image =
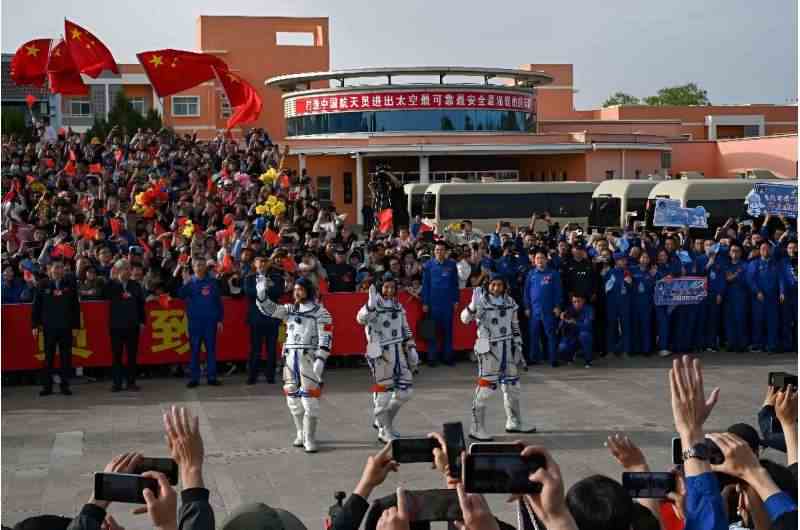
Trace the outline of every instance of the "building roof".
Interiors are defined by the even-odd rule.
[[[553,77],[540,71],[494,68],[447,66],[424,66],[422,67],[381,67],[345,69],[333,71],[282,75],[265,80],[265,86],[281,89],[285,92],[310,89],[312,82],[337,80],[343,87],[346,79],[359,79],[375,77],[385,77],[389,86],[393,76],[410,76],[419,77],[434,76],[439,78],[438,83],[443,85],[446,76],[462,76],[483,78],[483,84],[489,84],[489,79],[509,79],[515,86],[530,87],[552,83]]]
[[[26,95],[34,95],[40,100],[46,101],[48,97],[47,84],[41,87],[29,86],[18,86],[11,78],[10,72],[11,68],[11,61],[14,54],[2,53],[2,68],[0,75],[2,78],[2,84],[1,88],[3,101],[25,101]]]

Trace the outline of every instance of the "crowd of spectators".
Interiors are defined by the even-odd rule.
[[[667,471],[674,477],[675,486],[664,498],[636,498],[614,478],[601,475],[586,476],[567,489],[557,463],[558,455],[545,447],[517,442],[522,458],[536,458],[545,463],[527,478],[540,486],[539,492],[510,498],[519,510],[518,530],[540,529],[553,530],[724,530],[732,527],[759,530],[797,528],[797,387],[770,387],[759,417],[773,419],[767,431],[760,434],[750,425],[739,423],[720,433],[707,433],[703,426],[720,398],[719,388],[706,395],[701,361],[685,356],[674,359],[668,377],[674,426],[685,450],[682,462]],[[178,494],[163,474],[148,471],[142,474],[157,480],[159,492],[143,490],[144,504],[133,513],[148,514],[155,529],[214,530],[215,516],[203,477],[204,451],[199,420],[186,409],[174,407],[163,415],[168,451],[179,467],[181,504],[178,510]],[[346,530],[388,530],[429,529],[431,524],[414,519],[431,502],[441,503],[444,496],[418,490],[412,499],[402,487],[386,498],[369,500],[374,490],[393,473],[403,474],[388,443],[379,453],[368,457],[362,476],[346,501],[332,513],[329,529]],[[443,477],[444,489],[456,489],[456,495],[449,498],[453,506],[439,506],[437,512],[452,514],[446,517],[464,530],[509,530],[516,527],[495,517],[484,496],[467,492],[462,475],[451,473],[447,441],[440,433],[429,433],[438,443],[432,454],[435,469]],[[122,530],[109,511],[110,502],[92,496],[74,519],[39,516],[20,522],[15,529]],[[305,530],[303,523],[290,512],[260,502],[234,508],[221,525],[224,530]],[[605,446],[624,472],[650,472],[646,454],[627,436],[621,433],[609,435]],[[105,473],[133,473],[143,456],[132,451],[116,457],[105,467]],[[778,447],[787,453],[785,464],[763,458],[762,447]],[[713,441],[722,453],[722,461],[712,459],[697,448],[707,447],[706,439]]]

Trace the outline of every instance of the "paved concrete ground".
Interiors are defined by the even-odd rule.
[[[264,384],[247,387],[241,374],[226,378],[224,387],[200,387],[189,391],[178,379],[141,380],[142,392],[110,394],[108,382],[74,386],[75,396],[38,398],[38,388],[27,386],[2,388],[2,523],[9,526],[30,515],[44,513],[75,514],[90,495],[93,472],[101,470],[114,454],[136,449],[148,456],[166,456],[160,414],[170,404],[186,405],[200,415],[207,458],[205,476],[219,525],[230,508],[247,501],[261,501],[293,511],[312,529],[320,528],[335,491],[353,489],[367,456],[378,449],[369,421],[370,402],[368,374],[366,368],[330,370],[321,407],[321,453],[311,456],[288,446],[291,422],[279,387]],[[523,376],[523,400],[526,415],[540,430],[529,439],[552,449],[569,485],[588,474],[604,473],[618,478],[620,471],[603,446],[604,438],[613,431],[626,431],[645,451],[654,470],[668,466],[673,432],[667,378],[668,361],[661,359],[600,359],[591,370],[580,367],[539,368]],[[754,423],[765,392],[768,371],[784,370],[798,373],[795,355],[735,354],[704,354],[707,387],[722,386],[721,400],[707,424],[718,431],[739,420]],[[468,425],[475,366],[463,362],[455,368],[424,369],[417,380],[414,398],[399,414],[399,429],[406,434],[420,434],[441,428],[441,422],[459,420]],[[442,481],[424,464],[407,464],[374,494],[382,497],[401,483],[410,489],[439,488]],[[130,505],[115,504],[110,510],[129,530],[149,527],[143,516],[130,516]],[[492,406],[488,428],[495,433],[502,431],[502,401],[498,395]],[[489,499],[494,509],[505,521],[516,521],[498,494]]]

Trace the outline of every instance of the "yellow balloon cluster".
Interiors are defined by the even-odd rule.
[[[256,213],[259,215],[271,215],[274,217],[278,217],[286,211],[286,204],[273,195],[270,195],[264,204],[256,206]]]
[[[265,184],[272,184],[276,179],[278,175],[277,171],[274,168],[270,167],[267,171],[260,176],[260,180]]]
[[[461,224],[457,222],[453,223],[452,223],[446,227],[447,232],[448,231],[459,231],[461,228]]]
[[[183,227],[182,231],[182,235],[188,239],[192,239],[194,232],[194,226],[191,220],[187,219],[184,224]]]

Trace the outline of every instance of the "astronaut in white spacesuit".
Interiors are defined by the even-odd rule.
[[[506,293],[506,283],[500,275],[492,275],[488,288],[488,293],[481,287],[474,288],[471,302],[462,310],[461,319],[464,324],[477,320],[477,339],[475,345],[475,353],[478,360],[479,374],[472,407],[472,422],[469,434],[470,438],[482,441],[493,440],[492,436],[485,431],[485,420],[487,402],[499,386],[503,393],[506,416],[505,430],[509,433],[528,433],[535,432],[535,427],[524,425],[521,417],[520,402],[520,385],[518,365],[524,365],[522,341],[518,319],[518,306],[511,296]]]
[[[396,279],[388,272],[383,279],[379,295],[374,285],[370,287],[368,301],[357,313],[357,322],[365,327],[367,339],[367,358],[375,383],[372,388],[373,394],[375,425],[378,429],[378,439],[383,442],[390,442],[399,436],[394,430],[394,421],[402,405],[410,399],[412,393],[413,379],[412,373],[416,371],[419,361],[416,345],[408,323],[405,310],[396,298],[397,290]]]
[[[260,311],[267,316],[286,321],[286,339],[283,345],[284,366],[283,371],[284,392],[287,398],[288,407],[293,418],[297,433],[293,443],[295,447],[303,447],[307,453],[317,452],[316,432],[319,414],[319,398],[321,394],[322,377],[326,360],[330,354],[333,328],[331,315],[315,298],[314,288],[310,280],[300,277],[295,282],[293,291],[294,303],[280,305],[273,302],[266,296],[266,286],[257,285],[257,304]]]

